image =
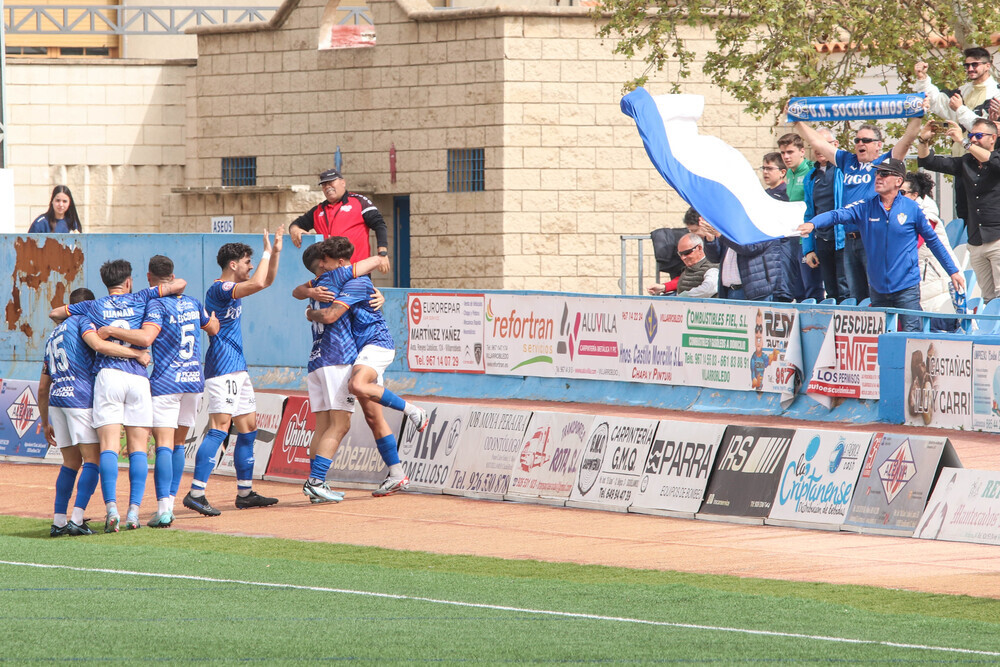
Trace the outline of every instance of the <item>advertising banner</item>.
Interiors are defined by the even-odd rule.
[[[610,298],[507,294],[492,294],[485,297],[484,372],[489,374],[546,377],[584,378],[731,389],[746,388],[782,394],[783,402],[790,402],[802,381],[802,358],[799,319],[796,310],[771,307],[656,300],[626,300]],[[411,300],[409,348],[414,355],[437,343],[433,336],[446,336],[415,328],[415,313],[424,313],[432,307],[422,303],[419,309]],[[463,348],[478,343],[455,323],[446,335],[460,337],[455,344]],[[412,370],[447,370],[427,365],[428,355],[410,359]],[[443,304],[432,306],[436,313],[447,308]],[[428,315],[422,314],[420,322],[427,322]]]
[[[913,536],[922,539],[934,539],[985,544],[1000,544],[1000,472],[945,467],[941,471],[930,499],[921,517]]]
[[[803,97],[790,97],[787,112],[787,122],[801,121],[828,122],[851,120],[886,119],[920,117],[924,115],[924,93],[908,93],[891,95],[831,96]]]
[[[828,408],[832,406],[832,398],[851,398],[876,401],[879,397],[878,336],[885,332],[885,314],[881,312],[848,312],[836,311],[832,317],[815,363],[812,375],[806,390],[810,397]]]
[[[548,504],[563,504],[569,496],[577,476],[581,456],[594,419],[591,415],[534,411],[532,415],[522,441],[518,457],[514,465],[506,500],[542,502]]]
[[[408,344],[407,349],[407,359],[410,370],[418,371],[484,373],[483,337],[484,319],[484,300],[482,294],[453,294],[409,293],[407,299]]]
[[[982,431],[1000,432],[1000,346],[974,344],[973,349],[973,429]]]
[[[44,425],[40,422],[37,401],[38,381],[30,381],[5,379],[0,381],[0,456],[10,456],[40,459],[45,457],[49,448],[44,432]]]
[[[551,377],[555,375],[555,365],[558,358],[563,366],[569,362],[570,357],[567,333],[570,325],[569,304],[572,298],[497,293],[486,296],[486,304],[484,341],[486,373],[502,375],[513,374],[540,377]]]
[[[350,430],[342,440],[328,474],[328,480],[340,482],[369,483],[381,483],[387,475],[387,468],[375,444],[375,439],[359,405],[352,416]],[[400,429],[403,419],[402,413],[395,410],[383,409],[384,418],[397,438],[397,449],[401,433]]]
[[[261,480],[267,471],[272,451],[281,422],[285,403],[288,397],[284,395],[270,393],[258,392],[256,396],[256,411],[257,433],[254,445],[254,460],[253,477]],[[234,462],[235,443],[237,435],[233,433],[229,439],[229,445],[225,450],[216,468],[216,473],[236,477]],[[184,456],[187,457],[187,449]]]
[[[872,437],[872,433],[841,432],[806,429],[797,429],[792,440],[769,517],[765,520],[766,524],[838,530],[845,520],[865,455]]]
[[[710,473],[725,430],[726,425],[660,420],[655,437],[643,466],[639,490],[629,511],[638,513],[655,514],[692,518],[701,506]]]
[[[929,491],[941,466],[962,467],[948,439],[923,436],[875,433],[863,465],[843,528],[855,532],[909,536],[914,532],[928,499]]]
[[[763,519],[770,513],[794,430],[773,428],[728,426],[724,434],[705,493],[705,500],[696,518],[728,520],[749,523],[763,523]]]
[[[443,489],[444,493],[502,500],[508,490],[512,473],[519,457],[526,428],[531,417],[530,411],[475,406],[470,409],[467,426],[461,437],[461,444],[456,454],[448,481]]]
[[[578,476],[573,488],[567,506],[619,511],[626,512],[638,493],[644,465],[659,422],[647,419],[600,417],[594,419],[580,462]]]
[[[906,361],[904,371],[904,384],[906,411],[906,424],[968,430],[972,429],[972,340],[932,340],[908,339],[906,343]]]
[[[309,447],[316,428],[315,416],[312,411],[308,397],[300,396],[290,396],[287,400],[266,471],[267,478],[280,478],[298,480],[306,480],[309,475],[311,464],[309,456]],[[231,435],[230,442],[234,441]]]
[[[470,407],[466,405],[448,404],[433,404],[418,402],[429,414],[429,423],[423,432],[418,432],[411,420],[406,420],[399,442],[399,453],[404,470],[411,482],[410,489],[418,491],[440,492],[449,482],[453,463],[469,419]]]

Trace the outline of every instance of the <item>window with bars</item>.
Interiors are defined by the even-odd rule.
[[[467,192],[482,191],[486,188],[484,174],[485,170],[484,149],[480,148],[473,149],[447,149],[447,192]]]
[[[223,186],[252,186],[256,185],[256,157],[228,157],[222,158],[221,173]]]

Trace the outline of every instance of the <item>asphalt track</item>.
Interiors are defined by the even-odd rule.
[[[927,592],[1000,598],[1000,546],[982,545],[767,526],[755,526],[410,493],[375,499],[368,491],[348,489],[342,504],[310,505],[296,484],[257,481],[254,488],[281,501],[272,508],[237,511],[232,504],[236,491],[234,478],[217,476],[209,482],[208,497],[224,514],[209,519],[179,506],[173,529],[331,542],[433,552],[617,566],[800,581],[866,585]],[[948,435],[965,467],[1000,471],[1000,440],[996,435],[881,425],[832,424],[767,417],[734,416],[595,405],[491,400],[468,401],[423,397],[428,400],[620,416],[643,416],[703,422]],[[56,469],[53,465],[0,463],[0,514],[42,518],[50,518]],[[154,510],[151,473],[143,510],[144,522]],[[99,490],[88,515],[99,515]],[[124,470],[119,481],[120,489],[128,488]],[[190,483],[186,478],[181,487],[184,494]]]

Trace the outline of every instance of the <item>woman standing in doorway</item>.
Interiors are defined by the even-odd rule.
[[[28,231],[30,233],[59,233],[82,232],[81,222],[77,212],[71,191],[65,185],[57,185],[53,190],[49,206],[47,211],[34,220]]]

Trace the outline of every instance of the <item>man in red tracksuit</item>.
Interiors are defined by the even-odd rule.
[[[347,191],[345,180],[336,168],[320,173],[319,184],[327,200],[311,209],[291,223],[289,230],[293,244],[300,248],[303,232],[310,231],[321,234],[325,239],[335,236],[345,236],[353,243],[355,250],[350,262],[356,262],[371,256],[369,241],[369,229],[375,231],[379,255],[388,256],[387,226],[381,214],[369,198],[363,195]]]

